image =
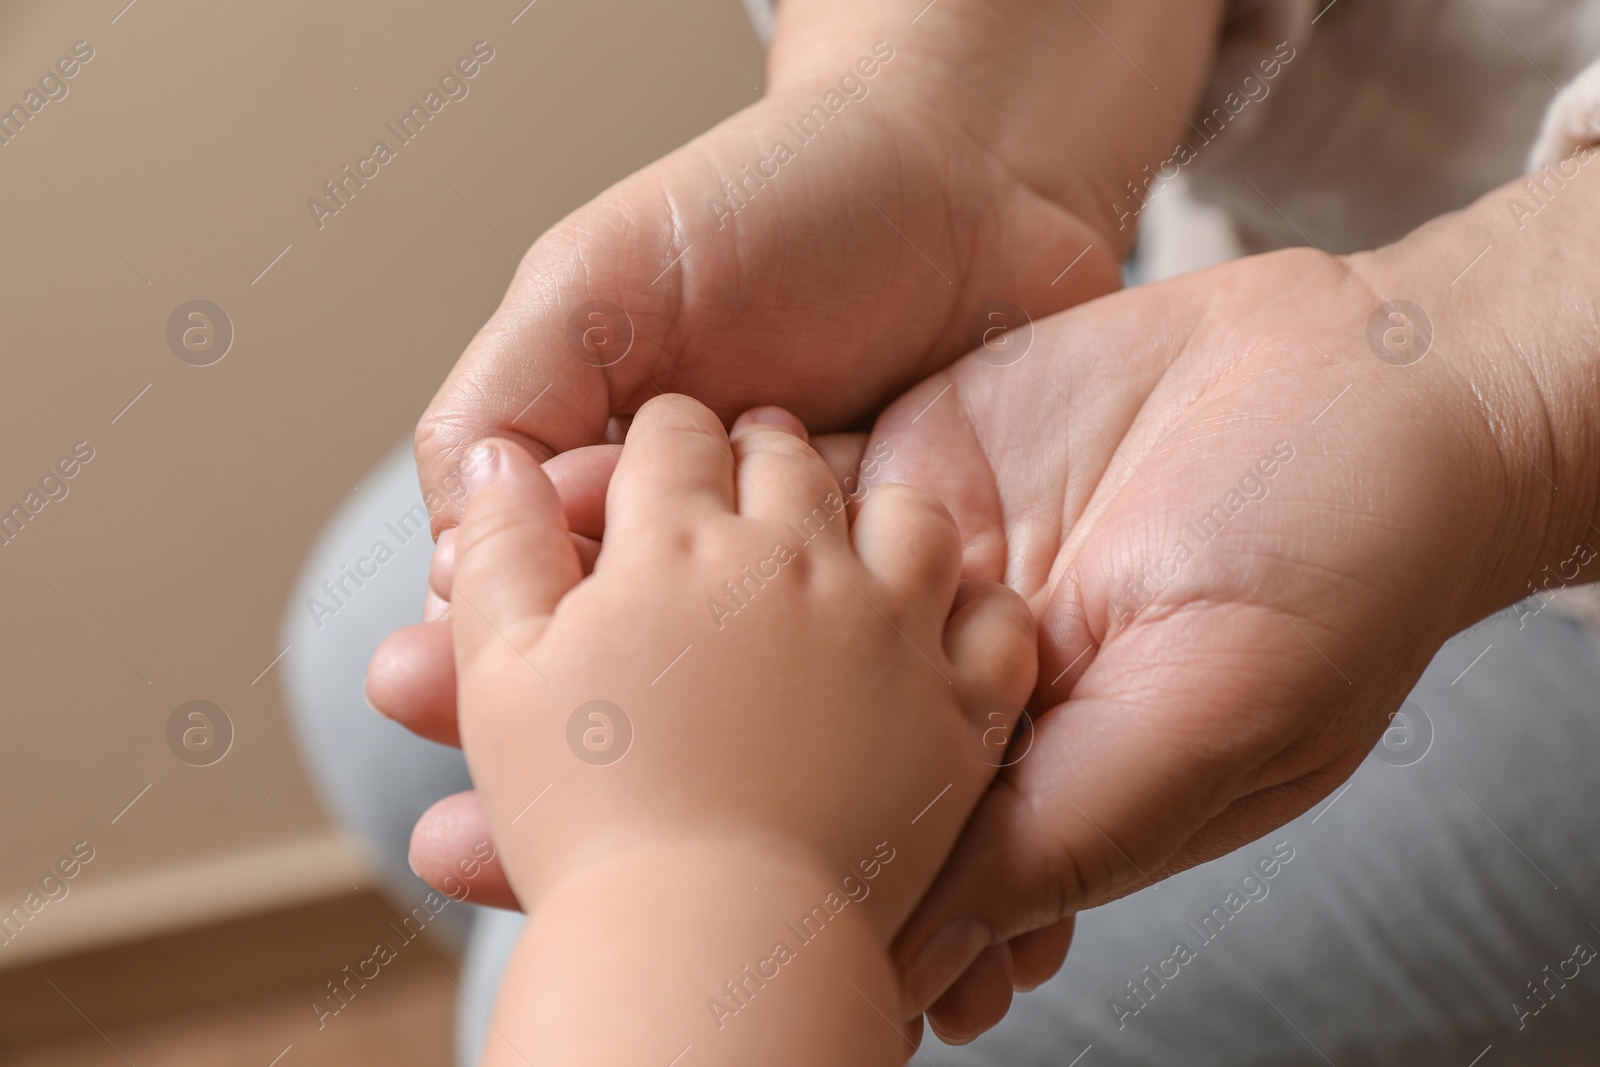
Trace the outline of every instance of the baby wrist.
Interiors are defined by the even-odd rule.
[[[668,1062],[691,1046],[697,1063],[718,1064],[834,1062],[899,1064],[909,1049],[898,1032],[872,1009],[899,1019],[898,988],[883,938],[863,914],[840,913],[822,924],[806,917],[830,890],[829,880],[784,850],[712,847],[703,841],[627,853],[609,862],[585,864],[549,888],[531,914],[501,992],[498,1026],[526,1032],[530,1039],[514,1050],[535,1062],[600,1065],[621,1062]],[[521,1062],[509,1049],[504,1063]]]

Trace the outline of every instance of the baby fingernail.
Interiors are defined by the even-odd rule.
[[[501,459],[499,450],[493,442],[485,441],[473,446],[462,463],[460,469],[462,481],[466,488],[468,495],[488,484],[500,473]]]
[[[794,415],[785,409],[773,406],[765,406],[749,409],[738,417],[733,428],[734,435],[756,426],[769,429],[778,429],[806,440],[808,436],[804,427]]]
[[[924,1012],[944,993],[993,941],[993,933],[988,924],[978,918],[969,916],[950,922],[935,933],[916,954],[908,970],[906,991],[907,1009],[914,1013]]]

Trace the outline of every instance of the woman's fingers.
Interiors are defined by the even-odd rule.
[[[500,864],[490,836],[487,817],[477,793],[471,790],[444,797],[422,814],[412,832],[409,861],[414,872],[430,886],[455,900],[519,911],[520,906]]]
[[[394,631],[378,646],[369,663],[365,685],[366,700],[372,708],[427,740],[459,748],[460,744],[456,713],[456,678],[450,622],[428,621]]]

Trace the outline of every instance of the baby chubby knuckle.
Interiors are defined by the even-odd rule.
[[[908,540],[907,547],[928,554],[941,555],[959,555],[961,549],[959,528],[948,508],[933,495],[917,487],[898,483],[888,483],[872,488],[872,494],[881,496],[876,506],[895,517],[895,525]]]
[[[872,487],[870,491],[881,498],[879,507],[891,507],[903,512],[909,517],[931,524],[945,523],[954,526],[954,521],[949,511],[937,498],[927,491],[916,486],[898,482],[887,482]]]
[[[994,660],[987,670],[997,688],[1004,691],[1004,696],[1018,703],[1025,701],[1034,688],[1039,675],[1038,630],[1024,603],[1020,610],[1000,613],[997,639],[990,645]]]

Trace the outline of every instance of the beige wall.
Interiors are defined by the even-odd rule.
[[[0,957],[113,936],[126,925],[179,922],[243,888],[240,908],[328,882],[327,866],[301,833],[339,850],[296,762],[274,669],[252,683],[274,658],[288,584],[322,522],[375,460],[407,434],[438,382],[497,301],[518,257],[494,226],[519,246],[607,184],[702,130],[756,95],[742,72],[759,82],[762,62],[737,0],[538,0],[514,22],[523,0],[355,3],[277,0],[34,0],[0,7],[0,104],[18,103],[56,61],[85,39],[95,55],[0,153],[0,311],[5,349],[0,374],[0,509],[21,502],[55,461],[86,440],[95,455],[0,553],[4,742],[0,747],[0,909],[8,908],[81,839],[96,849],[64,901],[47,906]],[[305,203],[481,39],[496,55],[432,124],[319,232]],[[232,751],[213,767],[188,767],[169,751],[164,731],[173,708],[195,698],[221,704],[237,728]],[[186,365],[167,348],[166,320],[179,304],[200,297],[223,307],[237,332],[228,356],[208,368]]]

